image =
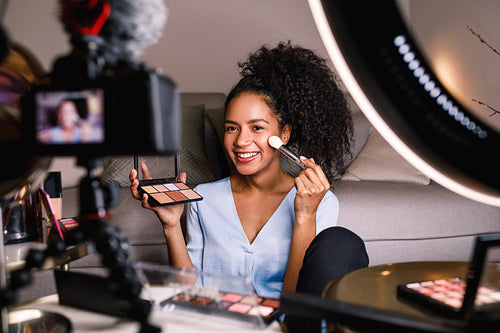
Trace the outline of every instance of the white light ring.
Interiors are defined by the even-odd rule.
[[[446,188],[456,193],[472,200],[495,206],[500,206],[500,198],[498,193],[493,191],[485,186],[469,179],[474,188],[466,186],[458,182],[444,174],[421,158],[408,146],[399,137],[387,124],[378,113],[361,88],[350,70],[338,45],[333,35],[320,0],[308,0],[309,4],[315,23],[324,45],[338,73],[346,87],[357,104],[370,122],[387,142],[403,157],[416,168],[429,177]],[[475,188],[482,187],[482,191]]]

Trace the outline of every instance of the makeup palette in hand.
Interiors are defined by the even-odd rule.
[[[189,202],[202,200],[203,198],[186,184],[175,180],[175,179],[161,178],[157,179],[139,180],[138,192],[142,193],[146,193],[151,201],[157,205],[164,206]]]

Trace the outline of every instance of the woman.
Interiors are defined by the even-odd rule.
[[[330,180],[342,171],[344,159],[349,153],[352,124],[346,101],[325,61],[309,50],[286,43],[281,43],[273,48],[263,46],[240,65],[242,78],[228,95],[226,102],[224,146],[236,169],[236,174],[216,182],[198,185],[196,189],[205,199],[188,205],[187,220],[187,246],[184,241],[180,223],[183,206],[151,207],[146,194],[142,196],[137,192],[138,181],[136,169],[130,172],[131,192],[135,198],[142,201],[143,207],[153,210],[160,218],[168,246],[171,265],[178,267],[194,267],[199,270],[229,275],[250,276],[258,296],[279,298],[282,292],[302,291],[319,295],[326,284],[332,279],[349,271],[369,264],[363,243],[355,234],[336,226],[339,206],[336,196],[330,191]],[[305,156],[300,159],[307,167],[294,178],[283,171],[280,165],[280,152],[268,144],[269,136],[279,136],[283,142]],[[145,179],[149,176],[147,165],[141,163]],[[187,176],[183,172],[180,177],[184,182]]]
[[[86,121],[80,117],[75,101],[68,99],[66,99],[61,101],[57,110],[57,124],[47,130],[40,133],[38,137],[39,140],[45,143],[56,144],[62,144],[69,143],[74,144],[86,142],[90,131],[90,128]]]

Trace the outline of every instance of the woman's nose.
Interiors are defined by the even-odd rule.
[[[247,132],[249,131],[241,130],[238,134],[237,138],[236,139],[235,144],[240,147],[243,147],[247,145],[251,142],[251,135]]]

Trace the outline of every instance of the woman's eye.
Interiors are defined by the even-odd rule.
[[[254,130],[256,131],[261,130],[264,128],[260,126],[254,126]]]
[[[236,127],[232,126],[227,126],[226,128],[226,132],[231,132],[236,130]]]

